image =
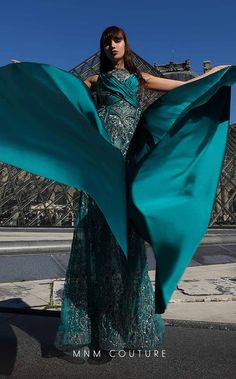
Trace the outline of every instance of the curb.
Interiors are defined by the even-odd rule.
[[[236,331],[236,323],[212,322],[187,320],[163,319],[166,327],[167,326],[175,327],[194,328],[202,329],[223,330]],[[39,310],[28,308],[20,309],[16,308],[2,307],[1,306],[0,313],[7,313],[17,315],[28,315],[32,316],[53,317],[60,318],[60,311],[48,310]]]
[[[183,320],[165,319],[165,325],[169,326],[178,327],[196,328],[201,329],[225,330],[236,331],[236,323],[226,323],[203,321]]]

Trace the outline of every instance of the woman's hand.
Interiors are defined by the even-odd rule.
[[[17,63],[21,63],[21,61],[13,59],[11,59],[11,63],[16,64]]]
[[[213,73],[219,71],[219,70],[227,68],[231,66],[232,65],[221,65],[214,67],[209,70],[205,72],[205,74],[208,73]]]
[[[221,65],[219,66],[214,67],[218,69],[220,69],[218,70],[226,68],[232,66],[230,65]]]
[[[221,65],[217,66],[207,71],[203,74],[196,77],[185,82],[186,84],[190,82],[196,81],[202,78],[212,74],[226,68],[232,66],[230,65]]]

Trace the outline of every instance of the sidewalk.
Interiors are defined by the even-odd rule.
[[[230,323],[236,323],[236,263],[188,267],[185,272],[177,288],[174,293],[165,313],[162,315],[165,320],[183,320]],[[8,307],[13,310],[14,308],[42,310],[52,310],[59,311],[61,304],[61,298],[64,282],[64,277],[57,279],[49,279],[20,282],[4,283],[0,283],[0,313],[2,308]],[[155,271],[151,270],[149,273],[151,280],[154,286]]]
[[[1,264],[0,297],[0,313],[8,308],[13,313],[15,309],[36,310],[54,310],[59,315],[65,273],[73,236],[73,228],[0,228],[0,254]],[[200,321],[236,324],[236,228],[222,229],[218,228],[208,230],[192,260],[185,272],[167,307],[166,312],[162,315],[165,320],[179,321],[183,320],[190,321]],[[155,273],[155,263],[148,244],[147,246],[150,279],[154,287]],[[22,276],[18,275],[22,271]]]

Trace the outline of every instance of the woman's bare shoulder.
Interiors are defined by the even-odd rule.
[[[142,72],[140,72],[142,77],[145,79],[147,79],[153,76],[153,75],[150,74],[146,72],[140,71]]]
[[[95,83],[96,85],[96,83],[98,79],[99,75],[97,74],[98,75],[94,75],[90,76],[84,80],[84,82],[90,89]]]

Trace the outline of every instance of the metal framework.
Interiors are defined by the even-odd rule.
[[[30,173],[4,163],[0,163],[0,226],[18,226],[51,227],[56,226],[69,227],[74,225],[74,220],[78,205],[79,191],[73,188],[64,185]],[[236,226],[236,125],[232,125],[229,130],[227,146],[223,167],[209,226]],[[158,66],[159,65],[152,66],[139,56],[133,52],[134,61],[141,71],[147,72],[157,76],[164,77],[179,78],[181,74],[181,80],[186,80],[189,78],[197,75],[190,71],[190,66],[189,61],[185,61],[182,65],[182,71],[180,64],[173,64]],[[74,68],[69,71],[83,80],[91,75],[99,73],[99,51]],[[160,92],[154,91],[143,90],[140,95],[141,106],[143,110],[159,97],[162,95]]]

